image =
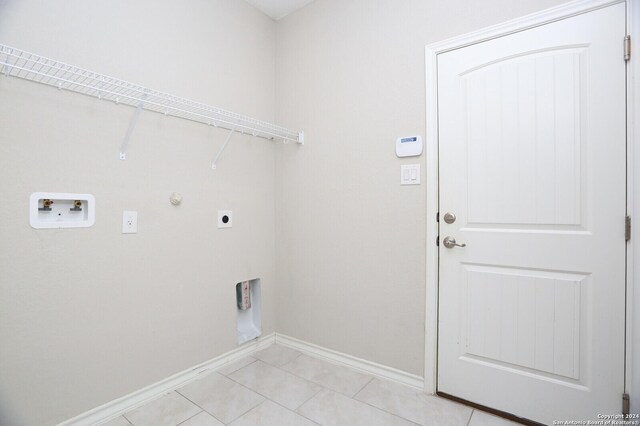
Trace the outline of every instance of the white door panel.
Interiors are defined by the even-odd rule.
[[[448,235],[467,246],[449,249],[440,244],[438,375],[438,391],[544,423],[556,420],[595,419],[598,414],[619,413],[624,385],[625,246],[624,223],[626,204],[625,66],[621,52],[625,33],[625,5],[619,4],[438,55],[440,214],[454,212],[458,219],[451,224],[440,221],[440,242]]]

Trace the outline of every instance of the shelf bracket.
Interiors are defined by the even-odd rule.
[[[141,100],[137,105],[133,116],[131,120],[128,128],[120,148],[119,156],[120,160],[126,160],[127,156],[126,153],[130,138],[136,125],[141,111],[145,103]],[[146,93],[142,95],[143,101],[147,97]]]
[[[217,169],[217,164],[220,157],[223,151],[224,151],[237,127],[237,123],[232,129],[228,135],[224,143],[220,149],[219,150],[215,158],[212,163],[212,169],[215,170]]]

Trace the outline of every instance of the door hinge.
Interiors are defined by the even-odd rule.
[[[630,60],[631,50],[631,39],[630,35],[626,35],[624,39],[624,58],[625,62]]]
[[[625,241],[630,241],[631,237],[631,217],[627,215],[625,218]]]
[[[439,222],[439,212],[437,212],[436,217],[436,222]]]
[[[630,399],[629,394],[624,393],[622,397],[622,413],[623,415],[627,415],[630,414]]]
[[[436,246],[439,246],[439,236],[437,236],[436,239]]]

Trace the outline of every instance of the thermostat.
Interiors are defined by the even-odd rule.
[[[422,154],[423,146],[422,137],[418,135],[414,136],[402,137],[396,140],[396,153],[398,157],[418,156]]]

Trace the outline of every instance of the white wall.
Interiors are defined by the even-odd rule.
[[[425,186],[399,186],[400,164],[421,163],[424,171],[425,157],[398,160],[394,152],[394,140],[400,136],[425,133],[425,88],[424,45],[562,3],[562,0],[498,0],[484,1],[458,0],[317,0],[277,24],[276,119],[279,123],[305,129],[307,144],[298,150],[280,149],[276,160],[277,222],[278,332],[412,373],[424,375],[425,246],[434,242],[425,240]]]
[[[262,277],[264,334],[275,331],[274,188],[274,150],[271,142],[235,135],[214,172],[209,166],[226,135],[224,131],[143,111],[131,140],[128,160],[119,161],[118,150],[134,110],[4,76],[0,81],[0,238],[0,425],[49,425],[62,421],[235,348],[235,282],[249,278]],[[241,0],[150,1],[0,0],[0,42],[164,91],[271,121],[274,115],[275,23]],[[28,195],[36,191],[93,193],[97,201],[96,226],[87,229],[35,230],[28,225]],[[122,210],[138,210],[139,226],[137,235],[121,235]],[[218,231],[215,226],[217,209],[234,209],[234,229]],[[175,190],[184,194],[183,206],[171,207],[167,198]]]

